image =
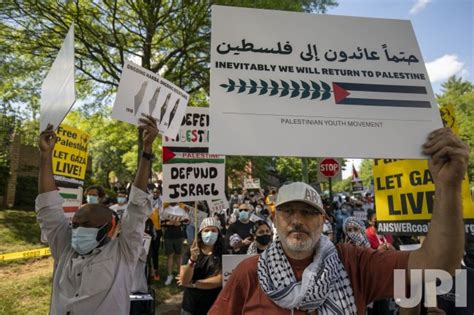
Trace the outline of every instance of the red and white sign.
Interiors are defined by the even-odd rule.
[[[320,173],[326,177],[331,177],[331,178],[337,175],[340,171],[340,165],[338,161],[332,158],[325,158],[327,159],[322,160],[319,166],[319,169]]]

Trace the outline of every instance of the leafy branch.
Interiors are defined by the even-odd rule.
[[[302,99],[310,97],[311,100],[320,98],[321,101],[329,99],[331,95],[331,86],[321,80],[319,84],[311,80],[308,82],[302,81],[298,82],[291,80],[288,82],[281,79],[279,84],[277,81],[270,79],[269,82],[261,79],[256,81],[251,79],[247,82],[241,79],[238,79],[238,83],[232,79],[228,79],[228,83],[224,83],[220,85],[222,88],[226,89],[226,92],[231,92],[235,91],[238,93],[254,94],[258,92],[258,95],[265,95],[272,96],[279,95],[280,97],[289,96],[292,98],[299,97]]]

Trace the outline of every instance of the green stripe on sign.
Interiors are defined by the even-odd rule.
[[[203,163],[220,164],[224,164],[226,160],[222,159],[194,159],[178,158],[174,158],[172,159],[167,161],[162,164],[180,164],[178,163],[185,164],[190,164]]]
[[[68,193],[60,192],[60,196],[63,198],[68,199],[77,199],[77,194]]]

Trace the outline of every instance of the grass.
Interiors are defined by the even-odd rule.
[[[36,221],[36,215],[34,211],[10,210],[4,210],[0,209],[0,253],[8,253],[28,250],[37,248],[46,247],[40,241],[40,229],[38,224]]]
[[[15,265],[0,267],[0,277],[3,281],[0,281],[0,314],[5,315],[15,314],[16,315],[39,314],[48,314],[51,289],[51,284],[53,265],[53,259],[50,257],[43,258],[29,259]]]
[[[50,256],[41,258],[33,258],[0,262],[0,315],[47,314],[49,309],[51,289],[51,282],[53,266],[53,260]],[[11,210],[0,209],[0,253],[9,253],[45,247],[40,241],[40,229],[33,211]],[[181,292],[182,288],[177,287],[175,280],[169,287],[164,285],[167,276],[166,265],[166,258],[163,254],[164,249],[161,245],[160,252],[159,273],[162,280],[152,282],[151,287],[155,289],[156,297],[156,305],[160,304]],[[178,270],[174,270],[175,275]]]

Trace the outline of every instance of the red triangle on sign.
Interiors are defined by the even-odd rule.
[[[333,87],[334,95],[335,99],[335,103],[337,104],[339,103],[348,96],[350,95],[350,93],[335,83],[332,83]]]
[[[171,149],[167,147],[163,147],[162,149],[163,153],[163,162],[166,162],[174,158],[176,155],[175,153],[171,151]]]

